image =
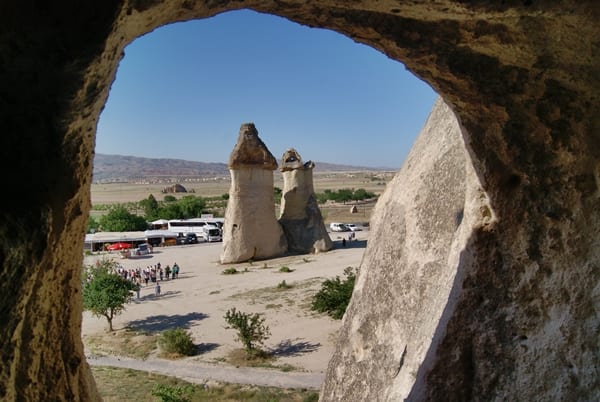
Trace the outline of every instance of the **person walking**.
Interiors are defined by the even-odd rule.
[[[157,281],[155,287],[155,296],[160,296],[161,290],[160,283],[161,282]]]

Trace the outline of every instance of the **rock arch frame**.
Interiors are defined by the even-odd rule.
[[[82,260],[83,233],[90,205],[90,188],[96,124],[126,45],[137,37],[167,23],[211,16],[228,10],[248,8],[281,16],[306,25],[332,29],[384,52],[433,86],[455,110],[461,123],[472,162],[498,219],[493,227],[480,230],[469,245],[473,259],[467,279],[471,285],[459,295],[462,319],[465,328],[448,348],[457,359],[437,360],[424,384],[427,399],[442,395],[455,399],[549,399],[557,396],[585,399],[600,393],[599,366],[600,201],[599,46],[599,7],[594,0],[550,2],[515,0],[502,2],[450,0],[432,1],[259,1],[166,0],[21,2],[10,0],[0,6],[0,112],[5,188],[11,192],[4,197],[0,223],[2,278],[0,285],[0,356],[0,398],[7,400],[99,400],[84,357],[80,336],[81,314],[79,271]],[[488,354],[476,354],[473,339],[492,339]],[[524,335],[533,340],[525,350],[518,341]],[[488,366],[486,379],[478,376],[477,367]],[[369,367],[350,367],[349,372],[369,371]]]

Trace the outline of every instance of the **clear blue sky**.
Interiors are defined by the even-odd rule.
[[[242,123],[254,122],[263,141],[278,160],[287,148],[295,147],[305,160],[365,166],[399,168],[427,117],[437,95],[429,86],[405,70],[404,66],[373,49],[332,31],[309,28],[278,17],[245,10],[226,13],[212,18],[165,26],[137,39],[127,47],[98,126],[96,152],[157,158],[171,158],[205,162],[227,162]]]

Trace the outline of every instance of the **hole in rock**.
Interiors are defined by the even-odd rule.
[[[222,315],[231,307],[251,313],[262,313],[272,333],[264,347],[277,358],[271,365],[323,372],[333,351],[333,337],[341,322],[310,310],[312,299],[326,278],[343,277],[345,267],[358,267],[369,236],[368,223],[375,203],[369,193],[379,197],[403,161],[431,109],[436,96],[429,86],[405,70],[403,66],[373,49],[331,31],[307,28],[278,17],[247,11],[234,11],[211,18],[164,26],[134,41],[127,47],[98,126],[89,238],[117,231],[120,241],[135,245],[148,241],[140,228],[110,226],[120,217],[111,216],[111,210],[138,216],[142,222],[198,217],[208,214],[222,218],[229,199],[230,176],[226,164],[236,141],[241,123],[254,122],[260,137],[280,164],[284,150],[294,147],[305,161],[314,160],[313,183],[326,228],[335,222],[351,223],[362,230],[329,233],[335,249],[326,253],[289,256],[222,266],[218,264],[222,243],[217,241],[155,246],[151,253],[121,259],[122,251],[100,251],[109,241],[85,244],[95,250],[86,252],[85,264],[110,257],[126,271],[141,270],[141,291],[114,320],[115,331],[106,336],[106,320],[84,312],[82,333],[88,354],[129,354],[138,359],[156,355],[152,336],[176,326],[190,332],[195,345],[212,345],[199,351],[199,360],[222,363],[233,349],[241,348],[233,330],[228,330]],[[164,274],[159,295],[150,277],[147,286],[142,273],[160,264]],[[274,171],[274,196],[277,205],[284,186],[281,172]],[[185,233],[189,228],[172,229],[166,222],[161,229]],[[222,275],[223,269],[236,267],[237,275]],[[172,279],[174,263],[181,267],[177,279]],[[158,242],[164,245],[171,241],[164,237]],[[174,192],[178,185],[188,192]],[[168,264],[171,278],[165,277]]]

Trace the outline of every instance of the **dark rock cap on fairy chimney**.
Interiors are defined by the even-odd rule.
[[[263,142],[258,136],[258,132],[253,123],[246,123],[241,125],[237,142],[229,158],[228,166],[230,169],[253,168],[258,168],[268,170],[273,170],[277,169],[277,163],[275,158],[271,153]]]

